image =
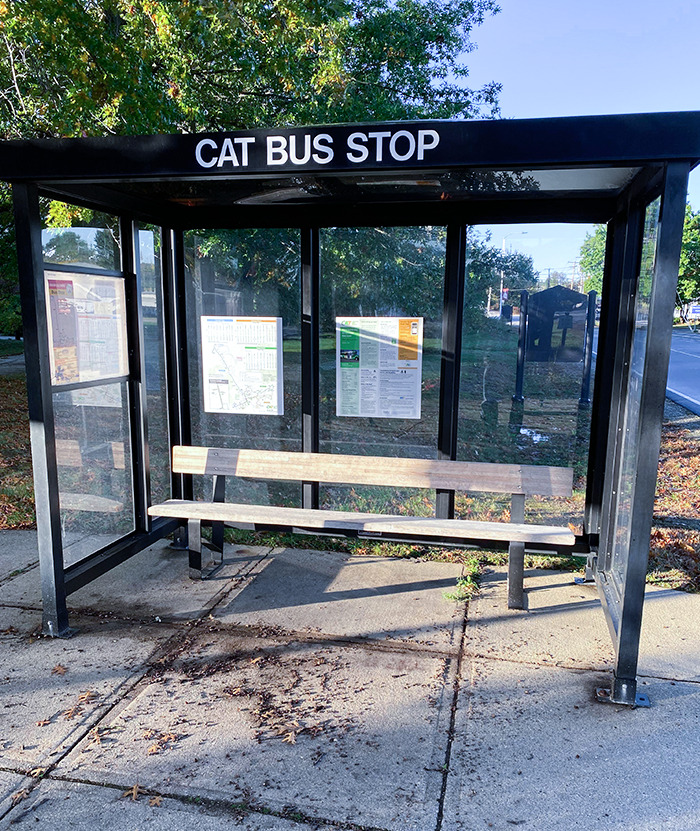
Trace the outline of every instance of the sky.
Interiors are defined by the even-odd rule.
[[[700,0],[588,0],[576,3],[566,0],[498,0],[502,12],[489,18],[471,33],[477,48],[464,59],[470,70],[470,86],[475,89],[492,80],[502,84],[500,104],[502,118],[526,118],[687,110],[700,110],[700,75],[698,58],[700,43]],[[491,243],[531,255],[540,274],[549,269],[571,272],[581,244],[591,226],[546,226],[508,226],[491,227]],[[700,210],[700,167],[690,174],[689,201],[695,210]]]

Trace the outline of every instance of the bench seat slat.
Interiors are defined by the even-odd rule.
[[[241,477],[293,481],[316,481],[329,484],[374,485],[396,487],[437,488],[446,490],[569,497],[572,492],[573,472],[571,468],[532,465],[517,465],[369,456],[353,456],[333,454],[176,446],[173,450],[173,473],[232,475]]]
[[[562,546],[574,546],[575,535],[566,527],[423,517],[385,515],[339,511],[321,510],[229,503],[200,502],[185,500],[170,500],[149,508],[150,515],[249,525],[285,525],[322,530],[326,528],[370,533],[403,534],[460,540],[488,540]]]

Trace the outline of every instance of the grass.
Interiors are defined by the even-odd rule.
[[[29,444],[29,422],[27,410],[26,385],[24,376],[0,376],[0,529],[15,528],[35,528],[31,455]]]

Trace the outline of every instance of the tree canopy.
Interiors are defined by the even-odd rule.
[[[694,211],[689,203],[686,206],[678,280],[678,302],[687,303],[700,297],[700,211]],[[592,234],[587,234],[580,250],[580,265],[585,278],[585,291],[596,290],[600,296],[602,289],[606,239],[606,225],[598,225]]]
[[[689,204],[687,204],[684,222],[683,241],[680,260],[678,284],[678,298],[681,303],[687,303],[700,297],[700,211],[694,212]]]
[[[13,138],[213,131],[282,125],[404,119],[493,117],[498,113],[499,84],[492,83],[471,90],[464,58],[473,48],[472,30],[498,9],[495,0],[178,0],[0,0],[0,138]],[[15,332],[20,322],[9,188],[0,185],[0,329]],[[54,205],[47,209],[47,224],[52,227],[92,224],[85,212]]]
[[[496,114],[499,85],[492,83],[473,91],[465,83],[469,71],[461,58],[472,49],[471,30],[498,9],[494,0],[185,0],[84,0],[67,4],[64,0],[5,0],[0,3],[0,133],[3,137],[66,136],[219,130],[265,126],[371,120],[470,117]]]
[[[588,232],[580,249],[580,265],[584,278],[584,289],[586,293],[595,290],[600,298],[602,291],[605,259],[606,239],[607,235],[606,226],[601,224],[597,226],[592,234]]]

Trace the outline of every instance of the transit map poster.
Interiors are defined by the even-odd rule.
[[[217,413],[280,415],[284,414],[283,395],[282,318],[207,316],[201,316],[201,331],[204,408],[206,412]]]
[[[45,276],[52,382],[55,386],[118,378],[128,375],[125,287],[123,278],[64,272],[46,271]]]
[[[336,322],[336,416],[417,419],[421,418],[421,397],[423,318],[395,317],[337,317]]]

